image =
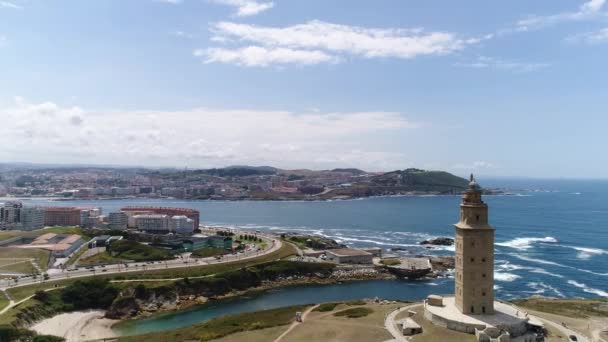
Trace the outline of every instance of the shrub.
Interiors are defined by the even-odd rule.
[[[105,309],[109,308],[113,301],[118,296],[119,290],[106,279],[91,279],[89,280],[78,280],[63,289],[61,295],[61,299],[67,304],[71,304],[75,310],[84,309]]]
[[[351,306],[358,306],[365,305],[366,303],[365,301],[361,300],[354,300],[352,301],[347,302],[344,304]]]
[[[322,312],[326,312],[333,311],[337,305],[341,304],[337,302],[331,302],[329,303],[324,303],[319,305],[314,311]]]
[[[47,302],[49,298],[49,294],[46,291],[42,290],[37,290],[33,298],[41,302],[45,303]]]
[[[338,317],[357,318],[364,317],[372,313],[373,311],[372,309],[363,307],[356,307],[358,308],[353,308],[340,311],[333,314],[334,316]]]

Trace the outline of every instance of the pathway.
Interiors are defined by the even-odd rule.
[[[405,311],[410,310],[423,304],[418,303],[411,305],[405,306],[391,312],[386,316],[385,321],[385,327],[394,338],[394,340],[392,341],[405,342],[409,341],[409,339],[403,335],[403,333],[399,330],[395,321],[396,316],[401,313]]]
[[[295,321],[293,322],[287,330],[283,332],[280,336],[275,339],[274,342],[278,342],[280,341],[295,328],[295,327],[304,322],[309,313],[311,312],[319,306],[319,304],[317,304],[307,309],[302,315],[301,319],[302,323]]]
[[[556,322],[545,319],[537,316],[529,315],[529,316],[541,321],[546,324],[550,325],[554,328],[558,330],[568,338],[572,335],[576,336],[578,342],[589,342],[593,341],[586,336],[582,334],[564,326]]]

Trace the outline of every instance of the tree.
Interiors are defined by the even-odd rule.
[[[33,298],[41,302],[45,303],[48,301],[49,297],[49,293],[43,290],[37,290]]]

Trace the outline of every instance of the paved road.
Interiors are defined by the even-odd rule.
[[[41,275],[35,279],[32,277],[20,278],[17,283],[10,279],[4,280],[0,280],[0,290],[4,290],[11,288],[58,280],[77,278],[89,277],[101,274],[109,274],[143,272],[154,270],[184,268],[206,265],[219,264],[255,258],[276,251],[282,247],[282,242],[270,236],[261,236],[267,243],[270,247],[263,251],[251,249],[243,253],[239,253],[235,255],[227,255],[218,260],[213,257],[197,259],[188,257],[173,260],[152,262],[142,262],[114,264],[102,266],[89,267],[89,268],[82,267],[71,270],[62,270],[52,269],[47,271],[50,279],[44,280]]]

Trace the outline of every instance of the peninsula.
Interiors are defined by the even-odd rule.
[[[0,196],[19,198],[47,198],[59,200],[121,199],[144,198],[166,198],[212,200],[320,200],[349,199],[376,196],[429,194],[458,194],[465,190],[467,183],[465,179],[443,171],[433,171],[411,168],[389,172],[369,172],[353,168],[344,168],[328,170],[310,170],[306,169],[288,170],[271,167],[233,166],[222,168],[184,170],[172,169],[128,168],[90,166],[85,167],[77,166],[61,167],[53,166],[9,165],[0,166]]]

